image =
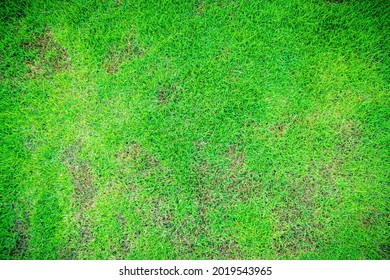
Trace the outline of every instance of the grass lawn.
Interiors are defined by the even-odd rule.
[[[390,1],[380,0],[169,1],[91,0],[47,1],[36,0],[4,0],[0,5],[0,259],[390,259]]]

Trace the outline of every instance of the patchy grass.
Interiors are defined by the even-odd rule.
[[[182,1],[170,2],[113,0],[109,1],[79,0],[64,4],[60,1],[2,1],[0,33],[0,162],[0,255],[2,259],[389,259],[390,238],[389,137],[389,24],[390,5],[385,1],[324,1]]]
[[[125,45],[120,47],[114,45],[110,50],[107,56],[106,69],[107,73],[111,74],[119,72],[119,68],[122,63],[133,58],[139,58],[144,56],[144,50],[140,47],[137,39],[132,35],[126,41]]]

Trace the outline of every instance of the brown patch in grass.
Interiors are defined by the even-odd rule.
[[[202,161],[194,164],[195,175],[196,191],[193,198],[197,210],[192,213],[188,213],[170,224],[170,228],[173,230],[171,234],[173,240],[172,244],[176,247],[180,258],[196,258],[206,257],[200,254],[196,247],[199,242],[199,239],[203,239],[207,240],[211,234],[209,231],[210,225],[209,226],[208,213],[209,209],[214,206],[219,204],[217,193],[217,185],[208,184],[207,180],[210,170],[210,164],[206,161]],[[209,248],[215,247],[215,244],[210,244]]]
[[[285,226],[285,229],[281,232],[279,236],[273,239],[272,246],[275,251],[279,257],[277,257],[282,259],[287,258],[298,258],[302,252],[306,253],[315,251],[318,246],[316,243],[316,238],[315,234],[320,229],[320,225],[312,223],[304,224],[296,224],[295,225],[293,221],[290,226]]]
[[[280,233],[273,240],[272,245],[277,255],[283,258],[299,257],[300,252],[305,252],[314,251],[317,246],[316,241],[318,236],[318,232],[322,232],[322,226],[316,222],[314,218],[317,204],[313,197],[316,187],[310,179],[304,178],[302,184],[298,185],[291,185],[288,193],[286,193],[285,204],[274,208],[274,213],[278,220],[275,224],[275,232]]]
[[[168,228],[172,226],[172,222],[174,218],[174,211],[171,209],[164,206],[166,203],[165,199],[161,197],[159,197],[153,201],[153,206],[151,207],[152,217],[154,224],[162,228]]]
[[[220,60],[224,62],[228,61],[229,57],[230,51],[228,47],[225,47],[227,48],[222,49],[219,54],[220,55],[217,55],[215,59],[218,60]],[[235,82],[237,81],[237,76],[234,75],[232,78],[234,83]],[[237,73],[236,71],[233,72]]]
[[[203,219],[198,215],[188,215],[174,225],[174,230],[172,234],[173,243],[177,248],[178,254],[181,258],[185,259],[189,258],[194,259],[239,259],[242,255],[241,251],[237,242],[233,239],[220,238],[216,235],[210,232],[210,228],[209,221]],[[206,252],[197,249],[199,243],[203,243],[203,246],[207,246],[208,251]],[[205,210],[203,209],[199,211]]]
[[[225,182],[229,182],[225,191],[226,195],[231,195],[236,200],[246,203],[251,199],[255,197],[260,196],[262,185],[261,181],[255,172],[248,170],[246,164],[246,156],[243,151],[239,151],[235,145],[231,145],[228,149],[225,155],[230,161],[227,169],[223,171],[225,174]]]
[[[140,47],[140,45],[138,41],[133,34],[127,41],[125,46],[121,47],[114,46],[108,54],[107,59],[106,66],[105,66],[107,74],[113,74],[118,72],[121,64],[130,59],[136,58],[140,58],[144,56],[144,49]]]
[[[292,172],[286,175],[287,182],[285,185],[284,203],[274,208],[273,212],[277,220],[274,231],[280,233],[273,239],[273,248],[281,258],[286,258],[299,257],[302,252],[314,251],[317,247],[317,241],[326,230],[316,219],[318,215],[326,217],[327,213],[322,208],[319,204],[320,197],[331,197],[334,203],[341,202],[342,198],[341,192],[337,185],[337,179],[344,175],[340,171],[343,162],[340,158],[335,157],[330,163],[316,163],[312,160],[304,176]]]
[[[194,188],[193,201],[196,210],[172,221],[174,217],[168,216],[168,228],[174,231],[170,234],[181,258],[185,258],[232,259],[241,257],[241,251],[236,241],[231,239],[227,240],[223,237],[211,232],[212,227],[210,219],[210,211],[216,208],[223,209],[235,204],[239,201],[247,202],[252,196],[248,197],[248,193],[252,191],[252,187],[256,184],[243,184],[237,185],[232,183],[231,168],[224,168],[204,159],[198,158],[193,162]],[[242,168],[244,162],[245,156],[237,151],[235,147],[230,147],[223,156],[231,156],[233,163],[232,168]],[[203,152],[208,142],[200,140],[196,142],[196,148],[200,153]],[[207,253],[201,252],[197,246],[201,243],[209,248]],[[249,183],[252,178],[247,178]]]
[[[74,187],[74,199],[76,208],[75,217],[76,225],[79,231],[79,237],[77,241],[82,247],[74,248],[72,252],[67,252],[67,255],[72,258],[77,256],[77,254],[82,255],[84,250],[93,239],[92,221],[88,214],[94,205],[94,201],[97,191],[97,189],[94,183],[94,177],[92,171],[89,166],[89,162],[81,160],[77,157],[81,150],[81,143],[77,143],[65,151],[63,159],[69,171]]]
[[[230,240],[232,239],[226,240],[227,239],[220,241],[217,247],[218,248],[216,253],[212,259],[225,260],[229,259],[232,260],[242,259],[242,253],[240,248],[238,244],[235,240]]]
[[[132,241],[132,239],[126,227],[126,220],[124,216],[125,215],[119,215],[118,218],[122,232],[123,232],[123,234],[120,246],[120,254],[119,258],[125,258],[129,252],[133,249],[134,245],[134,244]]]
[[[352,121],[348,120],[341,124],[336,128],[338,132],[338,137],[335,137],[336,145],[333,151],[333,157],[331,161],[327,163],[316,165],[312,162],[312,170],[308,170],[318,173],[320,179],[329,183],[329,190],[338,191],[330,186],[335,186],[338,178],[343,178],[349,174],[343,172],[343,167],[348,157],[350,157],[357,149],[362,136],[361,128]],[[323,185],[323,182],[318,182],[318,185]]]
[[[196,15],[199,16],[203,14],[205,9],[204,1],[199,1],[196,5],[195,9],[196,11]]]
[[[166,86],[161,86],[157,89],[158,97],[158,103],[161,105],[167,104],[168,102],[173,100],[175,98],[175,94],[176,94],[178,90],[176,85],[170,85]]]
[[[206,226],[209,224],[208,215],[208,209],[210,209],[220,204],[221,203],[220,199],[217,195],[217,194],[216,190],[209,186],[205,185],[199,185],[195,197],[195,203],[197,207],[197,217],[199,221],[199,224],[202,228],[202,226]]]
[[[332,203],[341,203],[343,198],[340,188],[338,186],[338,180],[347,175],[343,169],[346,159],[357,149],[361,135],[361,130],[353,120],[346,120],[341,123],[338,121],[333,130],[338,134],[334,139],[334,149],[322,152],[325,154],[329,153],[332,157],[328,157],[327,161],[313,160],[308,162],[308,167],[298,173],[293,170],[285,175],[285,181],[281,182],[280,175],[276,173],[274,178],[280,186],[284,186],[284,198],[282,203],[273,209],[273,213],[277,220],[274,224],[274,232],[277,232],[272,245],[279,258],[298,258],[302,252],[308,252],[316,250],[318,245],[317,240],[323,239],[322,235],[329,231],[318,221],[323,221],[329,215],[320,203],[323,198],[331,198]],[[314,114],[310,119],[303,120],[308,128],[315,130],[321,116]],[[368,215],[362,223],[368,225],[372,222],[375,222],[375,216]]]
[[[362,219],[362,222],[365,227],[370,228],[370,227],[375,225],[378,224],[380,216],[378,212],[376,210],[374,206],[373,209],[364,215]]]
[[[347,154],[355,150],[357,147],[362,135],[362,128],[356,125],[354,121],[350,120],[347,120],[341,124],[338,129],[338,135],[341,141],[338,147],[338,151],[343,155]]]
[[[42,66],[38,65],[33,62],[26,62],[26,65],[28,69],[31,76],[34,77],[42,75],[47,74],[47,70],[45,70]]]
[[[197,153],[203,152],[209,143],[209,141],[207,140],[203,140],[204,139],[200,140],[197,140],[195,144],[196,149]]]
[[[147,151],[141,147],[139,143],[135,141],[130,142],[126,142],[125,146],[117,153],[117,160],[123,164],[126,164],[140,172],[145,176],[149,175],[154,172],[159,172],[159,161],[154,157]]]
[[[133,141],[131,142],[126,142],[125,147],[118,152],[117,155],[118,160],[123,161],[136,161],[140,155],[141,151],[141,147],[139,143],[137,142]]]
[[[379,225],[380,225],[381,221],[389,221],[390,219],[390,214],[386,212],[384,212],[378,211],[377,207],[373,205],[368,208],[366,212],[362,215],[361,220],[362,225],[367,228],[373,228]]]
[[[20,219],[16,219],[14,222],[13,230],[17,235],[16,244],[14,250],[13,250],[11,255],[15,256],[18,260],[24,257],[27,251],[28,247],[29,240],[29,236],[27,224],[28,224],[29,217],[27,217],[27,221],[24,221]]]
[[[243,203],[247,203],[252,199],[258,197],[260,197],[262,188],[263,187],[262,183],[258,180],[254,180],[248,177],[244,180],[239,181],[235,184],[231,184],[230,190],[234,193],[236,199],[242,202]]]
[[[21,45],[26,50],[38,53],[35,60],[26,62],[26,65],[29,70],[31,76],[34,77],[42,75],[47,75],[51,73],[61,72],[71,67],[70,59],[65,48],[61,47],[55,39],[53,34],[49,28],[46,28],[43,33],[37,36],[33,42],[22,42]]]
[[[226,167],[211,163],[211,162],[205,159],[197,158],[194,163],[193,168],[193,173],[195,177],[195,192],[193,197],[196,208],[196,212],[182,219],[176,226],[174,233],[174,243],[180,248],[182,255],[194,258],[227,259],[239,258],[241,251],[236,241],[220,239],[214,234],[210,232],[212,228],[209,211],[216,208],[226,208],[237,203],[246,203],[256,195],[260,189],[261,183],[255,179],[252,173],[246,170],[245,162],[246,158],[244,153],[238,150],[236,146],[230,146],[221,157],[227,157],[229,161]],[[207,242],[206,246],[210,249],[206,255],[198,253],[196,245],[200,242]],[[196,141],[196,148],[199,153],[204,152],[208,141]]]
[[[389,260],[390,258],[390,244],[381,244],[379,247],[380,254],[382,258],[382,259]]]
[[[287,130],[287,125],[283,123],[278,124],[269,126],[269,130],[274,134],[276,138],[282,137],[286,132]]]
[[[207,151],[208,140],[197,140],[194,145],[198,154],[193,162],[192,171],[194,182],[194,192],[192,197],[195,210],[180,217],[175,217],[172,223],[173,217],[168,216],[168,227],[173,231],[170,236],[172,236],[172,243],[176,248],[181,258],[235,259],[240,258],[242,253],[237,242],[233,239],[226,239],[223,232],[219,235],[210,231],[216,228],[211,223],[210,211],[214,211],[217,207],[221,212],[238,203],[247,203],[252,199],[259,195],[262,189],[262,185],[259,177],[253,172],[247,170],[245,153],[239,149],[236,145],[229,146],[220,156],[227,164],[212,163],[202,155]],[[198,250],[198,243],[209,248],[208,252],[205,253]]]
[[[207,218],[207,205],[199,206],[197,213],[193,214],[187,214],[179,220],[176,220],[172,225],[173,233],[169,236],[172,236],[172,243],[177,248],[178,256],[183,259],[238,259],[242,254],[237,242],[233,239],[224,237],[220,235],[210,232],[211,228],[210,222]],[[208,248],[207,253],[200,249],[205,246]]]
[[[231,145],[228,150],[226,155],[231,161],[229,167],[233,170],[245,170],[246,168],[245,164],[246,158],[245,154],[241,151],[237,151],[235,145]]]
[[[254,171],[248,170],[246,164],[246,156],[244,152],[239,150],[236,145],[231,145],[222,155],[228,159],[227,167],[212,164],[206,160],[197,160],[194,166],[194,171],[198,192],[201,198],[201,201],[207,204],[214,203],[213,207],[224,201],[230,201],[233,203],[241,202],[246,203],[251,199],[257,196],[260,196],[262,185],[261,181]],[[196,144],[198,152],[201,152],[207,143],[200,142]]]
[[[94,240],[93,230],[92,229],[93,223],[92,221],[85,212],[81,212],[79,216],[77,216],[77,218],[79,222],[79,229],[80,237],[79,242],[86,248],[88,244]]]
[[[79,160],[77,156],[78,151],[77,148],[72,147],[65,152],[65,161],[71,176],[75,189],[74,197],[77,205],[81,205],[81,208],[85,208],[91,205],[96,194],[96,188],[94,184],[94,179],[88,162]]]
[[[288,184],[285,184],[286,190],[284,194],[284,203],[274,208],[273,212],[277,219],[277,223],[275,223],[275,230],[278,234],[273,240],[272,244],[273,248],[278,255],[283,258],[299,257],[301,252],[307,252],[315,250],[317,245],[316,240],[321,227],[315,220],[315,214],[318,208],[316,197],[319,193],[318,185],[322,184],[317,177],[320,172],[318,167],[312,162],[307,172],[302,178],[300,174],[293,173],[293,172],[286,174]]]
[[[196,250],[195,246],[198,242],[198,237],[204,235],[204,228],[207,225],[199,225],[196,220],[193,216],[189,216],[184,218],[180,221],[176,225],[175,229],[172,235],[172,242],[178,250],[180,258],[186,259],[187,258],[196,258]]]
[[[119,65],[124,61],[122,60],[121,60],[119,55],[114,52],[110,52],[109,56],[109,60],[106,64],[106,72],[109,74],[113,74],[118,72],[119,70]]]

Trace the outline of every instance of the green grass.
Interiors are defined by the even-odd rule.
[[[0,145],[0,258],[5,259],[390,259],[390,186],[389,165],[390,91],[390,2],[383,0],[178,1],[74,0],[65,1],[7,0],[1,3],[0,60]]]

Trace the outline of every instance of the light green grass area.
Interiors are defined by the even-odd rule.
[[[390,134],[390,2],[385,0],[359,0],[187,1],[71,0],[66,1],[6,0],[1,2],[0,52],[0,259],[390,259]]]

